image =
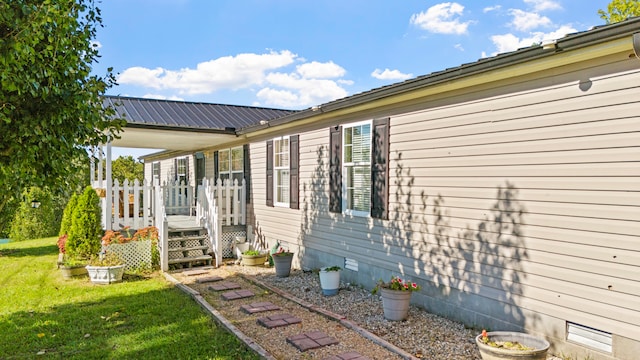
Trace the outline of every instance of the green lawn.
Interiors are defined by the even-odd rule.
[[[155,274],[145,278],[125,275],[124,283],[105,285],[92,285],[87,277],[65,281],[56,266],[57,254],[56,237],[16,243],[0,244],[0,359],[50,358],[79,359],[253,359],[259,358],[234,336],[220,327],[187,296],[164,280],[162,276]]]

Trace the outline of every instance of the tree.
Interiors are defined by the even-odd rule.
[[[0,2],[0,133],[2,137],[0,144],[0,215],[5,206],[20,198],[21,189],[33,186],[50,187],[52,191],[69,187],[69,175],[73,161],[89,162],[85,147],[104,143],[117,136],[125,121],[115,118],[115,111],[111,108],[104,107],[101,96],[116,82],[110,67],[104,77],[91,75],[92,64],[99,58],[98,47],[93,42],[97,27],[102,25],[100,11],[91,0],[13,0]]]
[[[101,247],[101,241],[102,231],[100,199],[95,191],[91,186],[87,186],[82,194],[77,199],[75,206],[72,211],[71,220],[71,226],[68,233],[68,239],[66,243],[66,253],[73,257],[87,258],[98,253]]]
[[[602,10],[598,10],[598,13],[602,19],[606,21],[607,24],[623,21],[629,17],[640,16],[640,0],[612,0],[607,7],[607,11]]]
[[[12,222],[9,237],[15,241],[20,241],[51,236],[56,235],[59,224],[59,208],[57,200],[47,189],[41,189],[37,187],[32,187],[23,192],[23,199],[20,204]],[[40,203],[39,208],[32,208],[32,202],[36,198]]]
[[[125,156],[127,157],[120,156],[112,162],[112,177],[115,181],[116,178],[122,185],[125,179],[128,179],[131,184],[136,179],[142,181],[144,177],[144,167],[143,163],[137,161],[131,156]]]

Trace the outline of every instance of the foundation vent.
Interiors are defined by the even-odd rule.
[[[347,269],[358,272],[358,264],[357,260],[353,259],[345,258],[345,263],[344,268]]]
[[[612,353],[612,334],[606,332],[581,325],[575,323],[567,322],[567,340],[584,346],[608,353]]]

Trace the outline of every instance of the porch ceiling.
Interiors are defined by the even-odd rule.
[[[121,138],[112,141],[112,145],[117,147],[142,148],[187,151],[193,151],[235,140],[236,135],[227,133],[210,133],[197,131],[148,129],[140,128],[125,127],[120,134]]]

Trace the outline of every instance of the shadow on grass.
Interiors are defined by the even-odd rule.
[[[118,359],[152,358],[229,359],[255,359],[259,358],[236,338],[219,327],[196,306],[184,306],[190,299],[173,287],[130,295],[113,296],[93,301],[73,303],[52,307],[44,311],[22,311],[0,316],[0,330],[3,340],[0,344],[0,359],[32,358],[41,353],[67,359],[107,358]]]
[[[33,247],[17,247],[14,245],[19,245],[19,242],[13,242],[8,244],[2,249],[0,249],[0,257],[26,257],[30,256],[34,257],[41,256],[54,255],[59,252],[58,246],[54,244],[45,246]]]

